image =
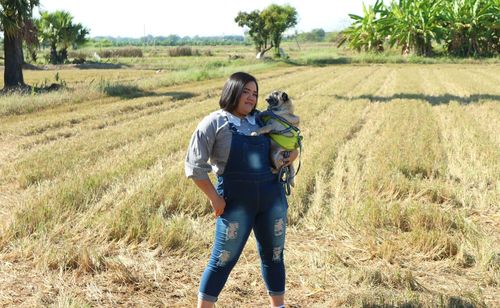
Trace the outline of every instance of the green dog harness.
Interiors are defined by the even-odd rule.
[[[286,128],[280,131],[271,131],[269,134],[270,138],[285,150],[290,151],[300,148],[302,137],[300,134],[300,129],[290,123],[285,119],[277,115],[271,111],[265,111],[258,115],[262,121],[264,125],[271,119],[274,119],[281,123],[285,127]]]
[[[261,125],[264,125],[272,118],[280,122],[284,127],[286,128],[280,131],[271,131],[269,134],[270,138],[286,151],[283,155],[287,158],[292,150],[299,149],[299,164],[294,176],[295,177],[299,171],[301,166],[302,140],[303,138],[300,133],[300,129],[290,123],[282,117],[277,115],[270,110],[267,110],[258,114],[257,119]],[[286,195],[291,195],[291,186],[290,182],[292,178],[290,174],[290,166],[279,169],[279,175],[278,177],[280,181],[284,186]]]

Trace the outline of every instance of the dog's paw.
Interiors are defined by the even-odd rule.
[[[257,136],[259,134],[257,132],[253,132],[249,135],[253,136]]]

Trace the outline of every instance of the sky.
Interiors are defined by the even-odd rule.
[[[58,10],[65,10],[70,12],[75,22],[79,22],[90,29],[90,36],[141,37],[145,35],[164,36],[175,34],[182,36],[196,36],[244,35],[244,29],[237,26],[234,20],[239,11],[249,12],[256,9],[261,10],[274,3],[280,5],[289,4],[297,9],[299,20],[297,25],[287,32],[307,32],[319,27],[326,31],[341,30],[350,24],[348,13],[362,14],[362,3],[371,4],[376,0],[287,0],[283,1],[275,0],[237,0],[143,0],[137,1],[121,0],[42,0],[39,10],[52,12]],[[35,16],[38,15],[35,8]]]

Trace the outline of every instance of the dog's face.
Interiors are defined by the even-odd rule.
[[[269,105],[269,109],[272,110],[287,110],[291,109],[292,105],[291,99],[288,96],[286,92],[282,91],[273,91],[266,99],[266,100]]]

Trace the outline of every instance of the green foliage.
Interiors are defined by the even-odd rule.
[[[340,39],[338,39],[339,32],[327,32],[321,28],[317,28],[312,30],[309,32],[302,32],[300,33],[296,30],[294,34],[289,34],[284,36],[281,42],[336,42]]]
[[[489,55],[500,51],[500,1],[476,0],[454,0],[456,1],[445,2],[444,19],[444,24],[448,31],[444,39],[447,47],[448,52],[452,55],[465,57],[466,56]]]
[[[350,18],[354,20],[354,22],[348,29],[344,31],[344,38],[340,41],[339,46],[347,42],[349,47],[358,51],[364,50],[365,51],[374,51],[379,52],[383,51],[383,45],[384,37],[379,28],[379,24],[377,21],[380,17],[383,5],[383,1],[377,0],[373,6],[366,7],[363,2],[363,10],[364,16],[349,14]]]
[[[281,5],[272,4],[262,11],[255,10],[249,13],[243,12],[239,12],[234,21],[241,27],[248,27],[248,33],[254,42],[257,52],[262,54],[274,46],[275,55],[279,56],[279,47],[282,40],[283,33],[288,29],[296,25],[298,16],[296,9],[289,5],[279,6]]]
[[[181,37],[177,35],[157,36],[148,35],[144,37],[138,38],[102,36],[93,38],[89,40],[89,45],[97,47],[128,46],[145,46],[143,45],[162,46],[205,45],[237,45],[244,44],[245,36],[237,35],[209,36],[195,36],[191,37],[187,36]]]
[[[50,60],[51,64],[64,63],[67,59],[67,49],[71,46],[74,48],[86,42],[86,37],[89,33],[89,30],[79,23],[73,23],[73,18],[69,12],[63,11],[56,11],[52,13],[42,11],[40,19],[35,21],[38,29],[39,29],[39,39],[42,44],[49,45],[51,49]],[[56,49],[59,48],[59,53]]]
[[[249,13],[243,12],[239,12],[236,18],[235,17],[235,22],[241,27],[248,27],[248,34],[254,42],[257,52],[260,52],[266,50],[270,41],[270,34],[268,30],[265,26],[265,22],[262,17],[260,11],[256,10]]]
[[[268,7],[262,11],[261,15],[263,20],[264,20],[265,26],[270,35],[271,42],[274,47],[275,55],[279,56],[279,48],[282,38],[283,33],[289,28],[294,26],[298,23],[297,16],[297,10],[289,5],[280,6],[275,4],[273,4]]]
[[[413,54],[421,56],[433,56],[433,43],[440,43],[444,42],[450,55],[466,57],[475,56],[492,55],[500,51],[500,28],[499,24],[500,14],[500,4],[498,0],[455,0],[451,1],[437,0],[405,0],[393,1],[387,6],[380,0],[372,6],[363,6],[364,16],[349,14],[354,21],[350,27],[342,33],[346,35],[339,45],[347,43],[348,47],[360,51],[383,51],[384,41],[387,41],[390,47],[399,47],[402,54]]]
[[[380,19],[382,34],[386,36],[390,35],[389,42],[391,46],[396,45],[401,48],[403,54],[413,53],[426,56],[432,55],[432,39],[440,41],[443,35],[443,25],[440,23],[442,11],[442,0],[423,0],[419,1],[401,0],[398,3],[392,2],[390,7],[386,8],[382,12],[382,18]]]
[[[20,31],[25,28],[26,23],[30,21],[32,15],[32,11],[34,7],[39,5],[39,0],[20,0],[16,1],[8,0],[0,0],[0,30],[5,32],[5,35],[14,35]]]
[[[306,32],[298,34],[297,35],[296,37],[298,41],[307,42],[320,42],[324,41],[326,37],[326,33],[323,29],[319,28],[320,29],[314,29],[310,32]]]

